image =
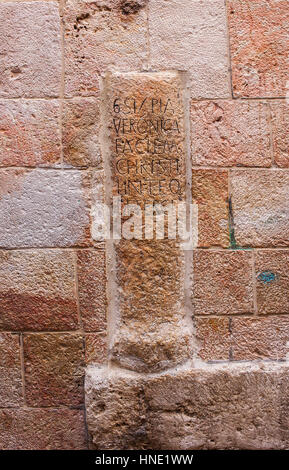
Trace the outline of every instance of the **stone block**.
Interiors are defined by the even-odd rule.
[[[85,330],[93,332],[106,330],[106,277],[105,254],[103,251],[91,250],[78,250],[77,256],[78,282],[79,307],[83,326]]]
[[[193,303],[194,307],[193,311],[195,315],[219,314],[223,315],[253,313],[254,312],[253,303],[252,261],[252,254],[248,251],[233,251],[197,250],[194,254],[193,298]]]
[[[89,368],[86,375],[86,393],[88,429],[96,449],[138,450],[142,449],[167,450],[225,449],[229,450],[246,449],[256,450],[287,449],[289,444],[288,419],[288,365],[274,364],[253,365],[249,364],[198,365],[193,369],[189,366],[175,371],[143,377],[134,374],[93,367]]]
[[[221,98],[230,96],[229,82],[225,3],[221,0],[212,0],[205,2],[198,0],[186,0],[182,2],[181,9],[178,0],[172,0],[160,2],[159,0],[150,0],[149,5],[150,62],[150,66],[154,70],[174,69],[179,70],[189,70],[191,77],[191,94],[193,98]]]
[[[288,27],[289,19],[288,2],[284,0],[273,0],[269,2],[265,0],[255,0],[247,3],[242,0],[228,0],[228,16],[232,69],[233,92],[236,97],[272,97],[285,96],[289,62],[288,51]]]
[[[84,400],[83,391],[84,363],[84,356],[83,339],[79,334],[61,333],[40,333],[38,334],[25,334],[24,339],[25,388],[27,404],[32,407],[40,407],[67,406],[74,407],[82,405]]]
[[[21,373],[20,346],[20,342],[19,335],[8,333],[0,333],[0,408],[9,407],[14,407],[21,406],[23,403],[22,380]]]
[[[124,5],[129,2],[109,0],[92,2],[79,0],[68,0],[64,12],[65,44],[65,53],[66,83],[65,90],[66,96],[85,95],[99,95],[99,76],[108,69],[129,70],[142,70],[147,58],[147,34],[145,2],[138,1],[133,3],[138,7],[133,11]]]
[[[268,104],[262,102],[246,101],[237,101],[219,100],[217,101],[210,101],[192,102],[191,107],[191,137],[192,159],[193,165],[230,167],[231,166],[253,166],[267,167],[271,166],[272,161],[270,135],[269,114]]]
[[[215,170],[201,170],[192,169],[192,201],[198,205],[198,247],[204,247],[217,246],[228,247],[230,242],[229,237],[229,219],[228,192],[228,172]]]
[[[36,169],[32,170],[16,169],[3,170],[0,173],[0,248],[52,247],[86,246],[90,244],[89,195],[89,176],[84,172],[74,170],[68,171]]]
[[[26,100],[21,101],[15,100],[0,100],[0,166],[54,166],[60,162],[61,156],[61,144],[59,124],[60,116],[59,103],[55,100],[46,101]]]
[[[289,186],[289,172],[277,169],[265,170],[233,170],[231,177],[231,190],[235,240],[237,245],[243,247],[280,247],[289,245],[289,210],[288,206]]]
[[[87,448],[86,442],[85,429],[84,414],[83,410],[61,409],[10,409],[0,409],[0,441],[2,450],[82,450]]]
[[[59,97],[61,78],[61,49],[60,20],[57,2],[13,2],[0,4],[1,26],[1,35],[3,39],[0,45],[0,54],[2,58],[0,69],[0,97],[4,98],[33,97]]]

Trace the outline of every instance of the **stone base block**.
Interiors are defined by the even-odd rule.
[[[289,447],[289,394],[288,365],[283,363],[234,364],[190,365],[163,373],[143,376],[139,374],[126,372],[121,369],[91,366],[86,373],[86,398],[88,427],[92,438],[94,448],[103,450],[110,449],[122,450],[151,449],[165,450],[224,449],[285,449]]]

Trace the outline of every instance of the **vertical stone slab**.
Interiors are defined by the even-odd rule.
[[[108,242],[108,266],[110,282],[108,286],[110,334],[109,335],[110,359],[123,367],[133,370],[147,372],[161,370],[183,362],[190,356],[191,333],[185,311],[184,274],[184,253],[181,248],[180,239],[169,239],[165,230],[165,239],[157,239],[155,231],[152,239],[145,239],[144,223],[144,208],[149,205],[154,207],[160,203],[164,208],[168,203],[175,207],[177,202],[186,202],[186,165],[187,139],[185,129],[185,114],[183,76],[177,72],[161,72],[159,73],[109,73],[104,80],[102,98],[103,136],[107,193],[107,202],[111,203],[112,197],[120,196],[122,212],[127,204],[137,204],[142,210],[142,225],[134,239],[121,239]],[[130,217],[121,216],[122,228]]]

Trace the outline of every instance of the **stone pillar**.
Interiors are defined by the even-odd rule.
[[[166,227],[163,240],[161,233],[153,231],[153,225],[147,223],[144,228],[145,215],[152,211],[160,217],[162,210],[170,205],[173,215],[179,202],[186,203],[186,166],[188,145],[185,124],[185,113],[184,76],[177,72],[161,72],[157,73],[109,73],[104,80],[102,98],[103,140],[106,180],[107,203],[111,205],[113,197],[121,197],[122,220],[122,237],[108,242],[107,250],[108,264],[109,359],[122,367],[141,372],[160,371],[184,362],[190,357],[192,332],[190,322],[186,315],[185,282],[185,257],[176,225],[171,226],[172,232]],[[134,238],[128,239],[132,236],[129,227],[132,220],[127,208],[128,204],[137,204],[140,218],[138,227],[134,225]]]
[[[134,449],[288,449],[288,364],[227,363],[209,364],[193,357],[192,309],[186,294],[189,290],[190,269],[191,263],[189,252],[182,250],[181,238],[166,239],[143,239],[143,219],[135,232],[136,239],[115,239],[107,241],[107,254],[109,349],[107,365],[89,367],[86,373],[86,404],[88,428],[95,448],[127,450]],[[121,209],[125,210],[126,204],[136,203],[143,209],[145,205],[154,204],[156,210],[159,203],[176,205],[181,202],[190,202],[190,171],[187,153],[186,104],[182,74],[175,72],[154,73],[109,73],[104,80],[102,98],[102,138],[106,180],[106,202],[111,205],[113,197],[122,197]],[[130,218],[127,212],[120,221],[126,224]],[[202,283],[202,289],[211,289],[211,285]],[[209,183],[216,184],[212,176]],[[218,335],[212,335],[213,342]]]

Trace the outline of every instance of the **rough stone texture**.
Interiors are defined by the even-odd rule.
[[[85,337],[86,346],[85,353],[85,360],[86,364],[97,363],[105,363],[107,356],[106,333],[88,333]]]
[[[101,331],[106,330],[106,277],[105,254],[103,251],[89,250],[79,250],[77,256],[78,260],[77,264],[78,268],[78,289],[80,313],[83,325],[85,331]]]
[[[192,102],[191,109],[191,125],[192,159],[193,165],[212,166],[255,166],[266,167],[271,166],[272,157],[271,152],[269,117],[268,106],[266,103],[249,101],[245,102],[241,101],[219,101]]]
[[[229,247],[229,232],[228,217],[229,213],[228,204],[228,171],[202,170],[197,170],[193,169],[192,174],[192,201],[198,205],[198,247],[220,246]]]
[[[17,409],[2,409],[0,412],[0,448],[3,450],[80,450],[86,448],[84,414],[83,410],[58,409]]]
[[[64,15],[66,63],[66,86],[65,91],[67,96],[99,94],[98,76],[107,69],[117,68],[119,70],[140,70],[145,62],[147,53],[146,49],[147,44],[146,10],[142,8],[132,12],[122,10],[126,8],[123,2],[111,0],[99,0],[92,2],[77,0],[67,0]]]
[[[258,313],[262,314],[277,313],[289,313],[289,275],[288,270],[289,252],[285,250],[275,250],[267,251],[257,251],[255,255],[255,262],[257,290]]]
[[[183,1],[181,8],[178,0],[172,0],[160,2],[159,0],[150,0],[149,5],[150,60],[150,67],[155,70],[166,69],[189,70],[191,77],[191,93],[194,98],[229,97],[229,85],[225,6],[223,0],[211,0],[207,2],[187,0]]]
[[[289,316],[285,315],[283,316],[272,316],[264,318],[233,318],[231,326],[232,332],[232,360],[255,360],[257,359],[286,360],[289,356]]]
[[[99,139],[100,116],[99,115],[99,103],[97,99],[93,98],[75,98],[74,100],[64,101],[63,129],[63,142],[64,162],[69,165],[77,167],[90,166],[101,167],[101,157]]]
[[[181,369],[172,374],[167,373],[144,377],[110,372],[106,369],[92,368],[88,369],[86,379],[87,418],[89,431],[96,449],[116,449],[120,450],[137,449],[176,449],[180,450],[203,449],[287,449],[289,444],[288,421],[288,366],[279,364],[255,365],[219,365],[198,367],[194,369]]]
[[[23,401],[22,390],[21,368],[20,355],[20,349],[19,336],[8,333],[0,333],[0,407],[13,407],[21,405]],[[1,449],[1,442],[0,447]]]
[[[207,361],[230,360],[230,355],[231,338],[230,329],[230,318],[201,318],[197,317],[194,319],[195,329],[195,334],[198,345],[197,356],[204,360]]]
[[[230,314],[253,313],[253,308],[252,266],[252,254],[248,251],[218,251],[196,250],[194,254],[193,300],[194,307],[193,311],[195,315],[218,314]]]
[[[17,331],[34,330],[65,330],[76,329],[78,325],[77,306],[75,283],[74,256],[72,252],[59,250],[25,251],[0,251],[0,329]]]
[[[0,247],[6,248],[29,247],[45,247],[83,245],[89,244],[88,184],[88,175],[84,172],[34,169],[36,170],[11,169],[11,170],[0,170]]]
[[[68,334],[62,333],[56,334],[40,334],[25,334],[24,339],[25,386],[26,390],[26,398],[28,406],[40,407],[65,405],[70,406],[78,406],[82,404],[84,399],[83,394],[84,357],[83,338],[78,334]]]
[[[232,71],[233,89],[235,96],[261,97],[266,96],[272,97],[285,96],[289,62],[288,49],[289,17],[288,0],[256,0],[252,1],[236,0],[228,0],[228,15],[231,49]]]
[[[1,36],[0,53],[2,60],[0,71],[0,97],[54,97],[59,95],[61,74],[60,21],[57,2],[20,3],[0,3],[1,27]]]
[[[233,170],[231,180],[232,203],[234,220],[235,236],[237,245],[246,247],[254,246],[258,247],[277,246],[289,246],[289,210],[288,206],[289,184],[289,172],[281,170],[260,170],[257,171],[253,170]]]
[[[105,202],[104,171],[92,170],[91,175],[91,236],[94,242],[97,242],[93,244],[99,248],[102,247],[105,249],[105,243],[106,237],[105,237],[107,225],[107,220],[103,205]]]
[[[106,78],[103,99],[106,104],[104,117],[107,121],[107,161],[110,165],[112,196],[121,196],[123,204],[138,204],[143,208],[145,204],[167,204],[185,200],[185,178],[186,150],[184,126],[184,109],[182,87],[182,76],[176,72],[163,73],[120,73],[108,74]],[[114,272],[114,278],[110,277],[108,288],[109,296],[109,315],[112,319],[115,334],[109,345],[112,359],[127,368],[140,371],[159,370],[184,361],[190,353],[191,332],[185,323],[184,300],[184,255],[180,248],[180,240],[156,239],[155,235],[153,240],[129,239],[122,239],[110,249],[108,272]],[[122,220],[124,229],[126,221],[124,216]],[[137,236],[145,235],[139,232]]]
[[[289,167],[289,137],[288,133],[289,121],[289,113],[288,98],[286,102],[278,102],[270,103],[271,112],[272,118],[272,127],[273,143],[274,159],[276,164],[280,167]]]
[[[0,166],[51,166],[60,162],[61,154],[61,148],[59,122],[59,104],[57,100],[46,101],[22,100],[24,101],[4,100],[0,100]]]

